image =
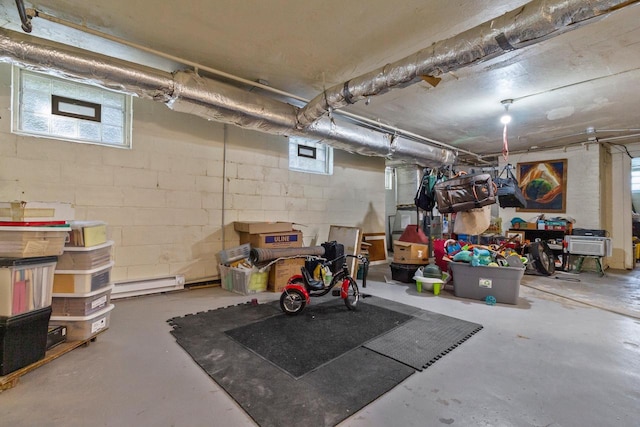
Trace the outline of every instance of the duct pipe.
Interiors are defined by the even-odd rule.
[[[173,110],[199,116],[211,120],[233,124],[242,127],[279,135],[310,137],[342,150],[363,155],[384,157],[425,166],[436,166],[444,164],[453,164],[456,156],[452,151],[433,147],[401,137],[394,138],[388,135],[359,127],[335,118],[324,117],[303,131],[295,129],[297,107],[265,97],[213,80],[201,77],[191,72],[177,72],[175,76],[174,92],[167,104]]]
[[[90,84],[95,84],[113,90],[137,95],[143,98],[166,102],[170,99],[170,95],[173,91],[173,78],[171,74],[166,72],[155,70],[125,61],[107,57],[91,52],[73,48],[57,43],[4,29],[0,29],[0,61],[14,64],[24,68]]]
[[[419,81],[421,76],[437,77],[448,72],[499,56],[509,51],[540,42],[576,28],[581,24],[620,8],[637,2],[640,0],[535,0],[521,7],[448,39],[439,42],[397,61],[345,82],[333,86],[317,96],[298,112],[298,128],[303,129],[309,126],[331,109],[336,110],[363,99],[386,92],[392,88],[403,87]]]
[[[131,47],[138,50],[182,64],[196,70],[203,71],[239,83],[259,88],[269,92],[306,103],[310,100],[288,92],[254,81],[242,78],[208,66],[168,54],[106,33],[47,14],[39,10],[30,8],[25,10],[28,17],[38,17],[60,25],[66,26],[116,43]],[[466,154],[482,162],[480,155],[464,149],[455,147],[440,141],[416,134],[400,128],[355,114],[344,111],[336,111],[340,116],[344,116],[351,121],[365,126],[369,125],[369,129],[375,129],[380,132],[385,132],[391,134],[398,134],[418,142],[423,142],[431,146],[437,146],[455,151],[459,153]]]
[[[333,118],[319,121],[305,130],[296,129],[297,107],[217,81],[201,77],[192,72],[179,71],[173,74],[49,41],[7,30],[0,29],[0,61],[13,63],[22,67],[104,87],[132,94],[164,103],[173,110],[199,116],[211,120],[278,135],[293,135],[311,138],[350,152],[389,158],[423,166],[438,166],[454,163],[456,156],[452,151],[423,144],[401,137],[395,138]]]

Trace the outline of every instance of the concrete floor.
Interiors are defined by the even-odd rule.
[[[640,418],[640,271],[608,271],[604,279],[589,271],[574,277],[581,282],[533,276],[523,277],[518,305],[487,305],[480,301],[457,299],[448,288],[438,296],[416,292],[414,285],[385,283],[384,276],[390,277],[387,266],[375,266],[364,292],[484,325],[484,329],[451,353],[424,371],[416,373],[395,388],[343,422],[341,426],[598,426],[638,426]],[[208,288],[117,301],[112,315],[110,328],[88,347],[76,349],[22,377],[16,387],[0,393],[0,426],[24,426],[251,426],[255,424],[233,400],[205,374],[173,340],[166,320],[172,317],[244,302],[250,299],[216,288]],[[260,302],[276,299],[278,294],[259,293]]]

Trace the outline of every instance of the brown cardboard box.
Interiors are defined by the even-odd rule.
[[[518,223],[514,224],[513,228],[522,230],[523,229],[537,229],[537,224],[535,223],[530,223],[526,222],[528,223]]]
[[[424,264],[429,262],[429,254],[428,245],[421,244],[401,241],[394,241],[394,263],[405,264]]]
[[[252,248],[280,248],[303,247],[302,232],[293,230],[287,232],[252,234],[241,232],[240,235],[240,244],[249,243]]]
[[[305,260],[302,258],[295,258],[291,259],[287,259],[281,260],[272,265],[269,274],[268,286],[267,289],[273,292],[282,292],[290,277],[297,274],[301,274],[301,267],[305,265]]]
[[[234,221],[234,229],[239,232],[251,234],[270,233],[275,233],[291,231],[293,223],[289,222],[250,222]]]

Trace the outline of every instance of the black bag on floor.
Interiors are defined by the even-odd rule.
[[[482,173],[480,174],[463,174],[448,180],[437,183],[434,188],[436,193],[437,201],[437,206],[440,213],[450,213],[470,210],[496,203],[495,185],[489,173]]]
[[[501,172],[499,176],[494,179],[497,189],[498,202],[501,208],[510,207],[515,207],[526,208],[527,205],[526,200],[520,188],[517,180],[511,171],[511,165],[507,165]],[[506,177],[502,177],[506,170]]]
[[[341,269],[344,262],[344,245],[335,241],[331,241],[320,244],[325,250],[323,257],[330,261],[335,260],[331,266],[331,270],[334,275]],[[319,263],[318,261],[305,261],[305,267],[309,272],[313,272]]]

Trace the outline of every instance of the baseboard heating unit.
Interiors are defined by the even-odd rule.
[[[567,243],[567,251],[572,255],[594,256],[598,257],[611,256],[612,254],[611,239],[606,237],[586,236],[582,236],[566,235],[565,239]]]
[[[184,289],[185,279],[183,275],[178,275],[174,276],[171,276],[156,278],[114,283],[114,287],[111,295],[111,299],[125,298],[134,296],[145,295],[164,292]]]

